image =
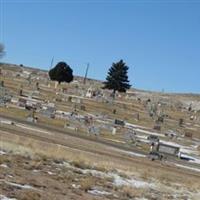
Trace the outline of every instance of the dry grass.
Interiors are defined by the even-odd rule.
[[[93,177],[87,177],[83,179],[80,181],[80,183],[81,189],[85,191],[86,193],[89,189],[90,191],[96,184],[96,179]]]
[[[41,199],[41,196],[39,192],[33,191],[23,191],[25,192],[21,192],[18,197],[19,198],[21,199],[19,200],[37,200]]]
[[[45,159],[51,158],[59,160],[66,160],[70,161],[77,167],[84,169],[95,169],[106,172],[114,169],[118,169],[120,171],[124,172],[125,177],[131,175],[147,180],[151,180],[153,179],[157,180],[166,184],[171,183],[181,183],[187,187],[192,188],[191,182],[196,183],[194,189],[196,189],[200,183],[197,177],[184,174],[184,170],[181,170],[179,174],[178,172],[173,170],[169,171],[169,168],[156,168],[152,166],[144,166],[152,163],[146,160],[145,162],[139,163],[137,161],[132,163],[128,162],[120,161],[119,159],[113,158],[109,156],[105,156],[89,153],[91,152],[85,152],[74,149],[68,148],[60,145],[50,144],[42,141],[38,141],[30,139],[23,137],[15,136],[7,134],[6,136],[0,134],[1,140],[1,148],[3,149],[30,156],[28,157],[35,156],[44,156],[44,160]]]
[[[54,119],[48,118],[42,115],[37,113],[37,116],[39,120],[37,121],[42,124],[43,123],[47,125],[59,127],[62,127],[63,129],[65,122],[66,121],[58,119]]]
[[[24,109],[19,109],[12,107],[7,107],[9,108],[4,107],[0,107],[0,113],[5,115],[8,116],[12,116],[10,117],[17,116],[19,118],[23,118],[23,119],[27,117],[30,113],[31,112]]]
[[[124,186],[118,189],[123,193],[123,196],[129,198],[129,199],[136,198],[140,198],[144,197],[144,193],[145,194],[147,189],[139,188],[135,188],[128,186]]]
[[[81,160],[75,160],[71,162],[72,165],[78,168],[83,169],[90,169],[92,166],[87,163],[85,162],[87,161]]]

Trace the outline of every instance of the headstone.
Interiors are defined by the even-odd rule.
[[[114,124],[122,126],[125,126],[125,122],[122,120],[115,119]]]
[[[23,94],[23,90],[21,88],[19,91],[19,96],[22,96]]]
[[[140,116],[138,112],[136,116],[138,121],[140,120]]]
[[[72,102],[72,97],[70,95],[68,98],[68,102],[72,103],[70,102]]]
[[[80,110],[85,111],[86,111],[86,109],[85,105],[81,105],[80,108]]]
[[[79,98],[78,98],[74,97],[76,98],[72,97],[71,100],[72,103],[80,104],[81,103],[81,99]]]
[[[0,87],[4,87],[4,81],[0,81]]]
[[[190,120],[193,121],[195,117],[192,115],[191,117],[190,115]]]
[[[154,130],[161,131],[161,126],[159,124],[155,124],[153,128]]]
[[[90,126],[88,129],[88,133],[91,134],[96,135],[94,136],[98,136],[100,133],[100,129],[99,128],[94,126]]]
[[[183,118],[180,118],[179,121],[179,125],[180,127],[183,126],[184,121]]]
[[[190,138],[194,137],[192,136],[194,135],[190,132],[186,132],[185,135],[185,137]]]
[[[117,130],[116,127],[113,127],[112,130],[112,135],[116,135]]]
[[[39,82],[36,82],[36,89],[39,90]]]
[[[157,122],[159,123],[163,123],[164,121],[164,117],[162,116],[158,116]]]
[[[135,143],[137,141],[136,136],[136,132],[135,131],[131,132],[133,131],[127,131],[129,132],[125,133],[125,139],[128,143],[132,142],[130,143]]]
[[[58,82],[56,80],[55,84],[55,88],[56,90],[58,86]]]
[[[28,119],[27,120],[28,122],[37,123],[37,118],[35,118],[30,116],[26,118]]]

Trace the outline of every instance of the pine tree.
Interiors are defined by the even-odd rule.
[[[127,89],[130,89],[131,85],[129,84],[128,75],[127,75],[129,67],[123,62],[123,60],[118,61],[120,62],[114,63],[113,63],[111,68],[109,69],[108,74],[106,80],[106,82],[104,82],[104,89],[112,89],[114,94],[116,93],[116,91],[122,92],[126,92]]]

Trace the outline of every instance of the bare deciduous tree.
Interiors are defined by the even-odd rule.
[[[2,58],[3,57],[5,53],[4,48],[4,46],[1,42],[0,44],[0,58]]]

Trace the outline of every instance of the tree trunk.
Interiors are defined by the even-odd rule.
[[[116,94],[116,90],[114,88],[113,93],[113,98],[115,99]]]

